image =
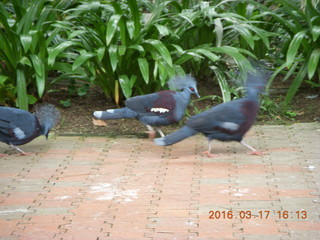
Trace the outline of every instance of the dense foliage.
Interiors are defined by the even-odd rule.
[[[229,80],[233,80],[235,73],[248,71],[251,67],[248,58],[264,59],[269,62],[274,74],[270,80],[269,85],[277,74],[284,74],[284,80],[292,81],[285,100],[288,105],[303,81],[314,87],[319,87],[320,66],[319,62],[320,50],[319,42],[320,28],[319,0],[295,0],[237,1],[161,0],[154,1],[142,0],[104,1],[58,0],[28,0],[24,1],[0,1],[0,104],[12,104],[24,109],[42,97],[60,80],[68,81],[72,89],[75,81],[85,84],[78,91],[79,96],[85,94],[89,83],[101,87],[107,97],[112,97],[118,105],[121,98],[139,94],[144,94],[162,89],[170,77],[177,74],[191,73],[200,79],[214,78],[219,84],[224,101],[230,101],[236,90]]]

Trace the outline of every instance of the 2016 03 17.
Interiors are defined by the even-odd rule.
[[[227,211],[209,211],[209,219],[267,219],[270,217],[272,217],[280,219],[307,219],[308,213],[307,215],[307,211],[303,210],[293,211],[282,210],[278,211],[262,210],[261,211],[253,212],[250,210],[234,211],[231,210]]]

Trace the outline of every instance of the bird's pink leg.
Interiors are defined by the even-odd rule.
[[[206,155],[210,158],[221,156],[220,155],[214,154],[211,153],[211,143],[209,139],[208,142],[208,150],[201,153],[208,154]]]
[[[8,157],[10,155],[4,154],[0,154],[0,157]]]
[[[149,130],[145,132],[148,133],[149,137],[148,138],[152,140],[153,138],[154,140],[156,132],[154,130],[150,125],[146,125],[148,129]]]
[[[258,151],[254,148],[242,140],[240,143],[244,146],[251,150],[252,152],[248,154],[252,155],[256,155],[261,156],[261,155],[265,155],[267,154],[259,151]]]
[[[33,154],[34,153],[25,152],[17,146],[11,144],[9,145],[20,153],[20,154],[17,155],[19,156],[28,156]]]

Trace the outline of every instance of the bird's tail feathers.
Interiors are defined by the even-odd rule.
[[[113,119],[133,118],[134,118],[137,116],[136,112],[133,111],[128,108],[121,108],[119,109],[109,109],[105,111],[95,111],[93,115],[97,118],[100,119],[104,120]]]
[[[185,126],[183,127],[177,131],[170,134],[164,137],[154,139],[154,143],[157,145],[162,146],[166,146],[174,144],[184,139],[194,135],[198,132],[197,131],[187,126]]]

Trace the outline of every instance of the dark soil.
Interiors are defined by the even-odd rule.
[[[55,129],[56,134],[61,135],[107,136],[145,137],[146,137],[146,127],[136,119],[128,119],[112,120],[106,121],[106,126],[97,126],[93,124],[93,111],[118,108],[112,99],[107,99],[100,89],[92,88],[86,96],[82,97],[77,96],[69,97],[66,87],[60,87],[59,91],[47,94],[45,101],[52,103],[59,107],[62,116],[60,124]],[[282,85],[275,85],[267,99],[271,99],[276,105],[272,104],[267,111],[260,111],[256,124],[292,124],[298,122],[309,122],[320,121],[320,94],[315,90],[309,88],[300,90],[294,99],[289,108],[279,110],[279,106],[283,105],[286,87]],[[189,106],[188,111],[191,116],[202,111],[221,102],[221,98],[215,97],[200,101],[195,101]],[[206,84],[202,84],[199,90],[200,96],[215,95],[220,95],[219,87],[207,81]],[[179,123],[171,126],[161,128],[165,134],[175,130],[185,122],[186,118]],[[70,98],[71,102],[71,107],[65,107],[61,105],[60,100],[65,100]],[[192,100],[197,100],[194,96]]]

